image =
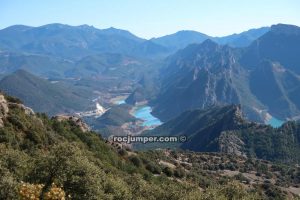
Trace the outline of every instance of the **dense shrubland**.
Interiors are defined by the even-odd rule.
[[[262,188],[249,188],[238,179],[214,176],[210,176],[209,172],[203,167],[191,168],[189,164],[172,164],[168,166],[162,165],[160,161],[170,162],[181,155],[174,152],[170,155],[166,155],[164,151],[134,152],[125,149],[118,144],[111,144],[106,141],[98,134],[89,131],[85,132],[72,120],[65,120],[59,121],[54,118],[49,118],[44,114],[28,114],[18,105],[19,101],[15,99],[6,97],[7,100],[15,103],[8,103],[9,111],[3,119],[4,125],[0,130],[0,199],[14,200],[21,199],[87,199],[169,199],[257,199],[266,198],[266,194]],[[276,193],[274,199],[284,197]],[[204,156],[209,164],[210,157]],[[272,187],[265,190],[272,192]]]

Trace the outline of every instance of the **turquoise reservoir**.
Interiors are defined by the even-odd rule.
[[[124,101],[126,100],[119,100],[114,103],[118,105],[119,105],[127,103]]]
[[[143,120],[144,121],[142,125],[145,126],[157,126],[163,123],[157,118],[155,117],[151,114],[152,108],[148,106],[141,106],[143,107],[138,107],[133,113],[135,117]]]
[[[272,126],[273,128],[277,128],[281,126],[284,122],[285,121],[282,121],[273,117],[267,122],[267,124]]]

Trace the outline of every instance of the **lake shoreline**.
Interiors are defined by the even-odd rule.
[[[150,129],[152,129],[162,124],[162,123],[159,119],[155,117],[151,114],[152,110],[152,108],[146,104],[141,104],[136,106],[135,106],[130,110],[130,114],[138,119],[142,120],[143,122],[141,126],[147,127]]]

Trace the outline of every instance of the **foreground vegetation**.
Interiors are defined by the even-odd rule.
[[[34,114],[29,112],[20,104],[19,100],[6,96],[0,105],[1,119],[3,123],[0,132],[0,199],[14,200],[21,199],[87,199],[196,199],[275,199],[292,198],[293,196],[280,190],[271,183],[272,188],[265,188],[261,186],[251,187],[243,182],[243,179],[219,174],[211,175],[213,171],[219,171],[215,167],[213,156],[209,155],[202,157],[207,160],[202,162],[197,158],[193,159],[193,153],[182,154],[178,152],[161,151],[133,152],[119,144],[113,144],[106,141],[98,134],[88,131],[80,126],[80,121],[68,120],[59,120],[55,118],[49,118],[43,114]],[[206,163],[207,167],[214,167],[210,170],[196,163]],[[297,177],[298,171],[293,171],[290,177]],[[190,160],[186,159],[184,155],[190,155]],[[234,163],[233,157],[231,161],[227,159],[228,163]],[[192,160],[195,167],[189,167]],[[181,158],[185,160],[177,164]],[[242,168],[243,162],[237,166]],[[269,194],[268,190],[276,190]],[[300,181],[294,180],[295,185]],[[255,166],[251,170],[256,170]],[[224,166],[223,170],[228,168]]]

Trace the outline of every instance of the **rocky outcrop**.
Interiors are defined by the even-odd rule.
[[[26,115],[35,115],[34,110],[33,112],[33,108],[32,110],[31,108],[26,106],[22,104],[9,102],[9,103],[7,104],[16,106],[24,111]]]
[[[246,157],[245,153],[243,152],[243,148],[245,144],[235,133],[234,131],[224,131],[226,132],[222,132],[219,138],[219,144],[220,152],[229,153],[227,154],[232,154],[240,156],[244,156]]]
[[[6,100],[4,95],[2,94],[0,94],[0,127],[3,127],[4,125],[4,121],[3,121],[9,111],[8,102]]]
[[[0,93],[0,127],[3,127],[4,125],[4,119],[6,118],[9,111],[9,107],[12,106],[17,107],[21,109],[25,112],[26,115],[35,115],[34,111],[31,108],[24,105],[22,103],[12,102],[6,99],[4,95]]]
[[[89,126],[84,122],[83,121],[82,119],[74,116],[62,115],[58,115],[54,117],[56,120],[61,121],[65,121],[63,120],[70,121],[71,121],[75,123],[76,125],[77,126],[84,132],[90,131],[91,130]]]

